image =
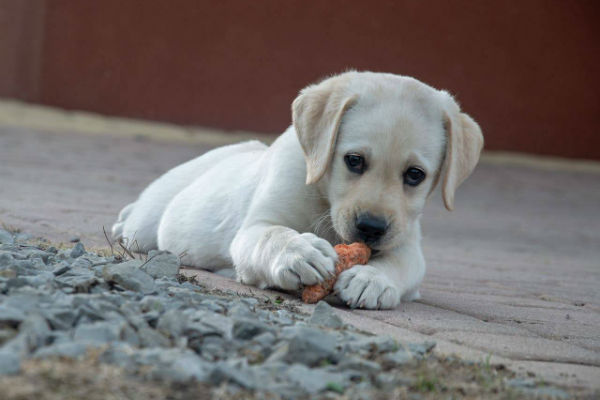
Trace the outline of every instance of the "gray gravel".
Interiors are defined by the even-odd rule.
[[[262,393],[270,393],[283,398],[303,398],[351,391],[356,398],[375,387],[406,385],[408,381],[397,374],[384,374],[394,368],[407,365],[429,356],[434,343],[399,343],[390,337],[369,335],[344,324],[327,303],[319,303],[312,315],[304,315],[270,301],[207,290],[200,285],[185,280],[178,274],[179,258],[166,252],[151,252],[145,260],[121,260],[116,256],[104,257],[86,251],[80,241],[69,249],[60,249],[25,242],[26,235],[16,236],[0,229],[0,374],[18,374],[23,360],[30,358],[41,359],[56,357],[79,359],[94,351],[102,362],[117,365],[135,375],[172,382],[185,382],[192,380]]]

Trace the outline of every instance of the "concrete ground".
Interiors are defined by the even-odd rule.
[[[600,164],[490,155],[485,156],[473,175],[458,191],[455,212],[445,212],[438,194],[432,198],[423,217],[424,247],[428,270],[421,292],[422,299],[391,311],[338,310],[344,319],[366,330],[410,340],[436,340],[438,352],[455,354],[481,361],[492,353],[491,362],[501,362],[518,371],[532,371],[538,378],[561,384],[600,388],[600,212]],[[245,136],[227,136],[206,131],[196,134],[182,128],[98,117],[90,114],[66,113],[0,101],[0,222],[52,240],[65,242],[74,237],[80,237],[87,246],[106,247],[102,227],[109,229],[121,207],[132,201],[146,185],[164,171],[219,144]],[[257,293],[259,289],[244,287],[229,279],[202,271],[186,271],[197,275],[210,286]]]

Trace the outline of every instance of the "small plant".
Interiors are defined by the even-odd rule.
[[[344,390],[342,386],[340,384],[333,382],[328,382],[326,388],[327,390],[335,392],[341,394],[343,394]]]
[[[420,392],[432,392],[436,390],[436,386],[438,382],[437,378],[434,377],[432,378],[422,373],[420,373],[417,377],[416,381],[414,385],[414,389]]]

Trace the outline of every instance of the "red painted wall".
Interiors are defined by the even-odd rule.
[[[600,159],[600,136],[597,122],[600,109],[600,7],[597,1],[528,0],[519,2],[462,0],[445,1],[281,0],[240,1],[174,0],[170,1],[110,0],[95,1],[53,0],[45,2],[43,43],[37,101],[55,106],[96,111],[102,113],[232,129],[282,132],[290,122],[290,104],[299,89],[322,76],[352,68],[408,74],[456,95],[465,110],[483,126],[487,148]]]

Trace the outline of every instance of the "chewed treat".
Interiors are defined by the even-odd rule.
[[[363,243],[356,242],[349,245],[341,244],[335,246],[334,248],[338,255],[338,261],[335,267],[335,276],[317,285],[307,286],[302,293],[302,300],[306,303],[315,303],[324,298],[331,293],[339,275],[344,271],[358,264],[362,265],[367,263],[371,254],[371,249]]]

